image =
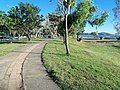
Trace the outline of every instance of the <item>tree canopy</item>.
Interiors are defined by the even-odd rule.
[[[58,0],[58,7],[56,11],[54,13],[48,14],[49,20],[50,26],[49,24],[50,32],[52,32],[54,34],[58,33],[56,34],[59,35],[64,36],[66,35],[65,32],[68,32],[70,36],[71,35],[76,34],[78,31],[83,32],[84,32],[84,29],[86,26],[88,22],[91,26],[95,26],[97,27],[103,25],[103,24],[106,20],[108,16],[108,13],[106,12],[104,12],[100,15],[98,15],[96,14],[97,10],[97,6],[95,6],[91,0],[75,1],[77,0]],[[34,4],[26,3],[22,3],[22,2],[18,4],[18,5],[11,8],[10,9],[8,12],[8,14],[6,14],[2,11],[0,11],[0,28],[3,35],[4,32],[10,35],[12,34],[13,35],[17,33],[18,36],[26,35],[28,38],[29,41],[30,39],[30,37],[33,32],[34,34],[34,30],[33,29],[42,27],[41,22],[44,20],[42,15],[40,15],[40,11],[41,11],[39,7],[32,5]],[[5,30],[9,32],[5,32],[4,28],[5,29],[7,29]],[[67,17],[65,16],[66,14],[67,16]],[[67,31],[65,30],[68,29]],[[66,27],[67,25],[67,29]]]
[[[71,31],[70,32],[71,25],[73,28],[73,26],[78,30],[76,31],[83,32],[84,32],[84,29],[86,26],[88,22],[92,27],[95,26],[97,27],[103,25],[106,20],[108,16],[108,14],[105,10],[101,15],[99,15],[95,12],[97,12],[97,6],[95,6],[91,0],[86,0],[82,1],[78,3],[77,4],[72,11],[68,16],[68,28],[70,33]],[[59,24],[58,29],[58,33],[60,33],[63,37],[65,26],[65,18],[64,20],[63,18]],[[61,5],[64,5],[59,2],[57,10],[58,14],[62,16],[64,18],[65,10],[65,8]]]
[[[0,31],[1,35],[10,35],[11,31],[11,29],[12,29],[14,24],[13,20],[9,17],[8,17],[7,13],[6,15],[4,11],[0,11]]]
[[[30,36],[32,32],[33,29],[36,28],[41,27],[41,21],[43,20],[43,16],[41,15],[39,15],[40,9],[38,7],[28,3],[22,3],[22,2],[17,5],[19,6],[12,7],[10,11],[9,12],[9,17],[11,17],[15,23],[14,28],[14,30],[16,30],[18,34],[23,35],[23,34],[27,36],[28,38],[28,40],[30,40]]]

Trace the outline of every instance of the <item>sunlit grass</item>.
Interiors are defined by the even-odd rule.
[[[70,45],[70,49],[71,53],[70,56],[70,60],[68,64],[66,62],[65,48],[63,42],[59,40],[60,41],[53,41],[49,42],[46,46],[43,54],[44,64],[52,76],[63,90],[119,90],[120,88],[120,47],[114,47],[111,45],[101,43],[103,44],[81,43],[74,41],[76,40],[71,40]]]
[[[0,45],[0,56],[1,56],[5,55],[14,50],[21,46],[24,46],[26,44],[19,44],[15,43],[17,44],[13,43],[3,43],[1,44]]]
[[[45,39],[35,38],[31,38],[31,39],[29,42],[27,38],[24,39],[17,40],[19,39],[13,40],[9,40],[5,41],[5,40],[0,41],[0,56],[1,56],[5,55],[14,50],[21,46],[22,46],[33,43],[37,43]]]

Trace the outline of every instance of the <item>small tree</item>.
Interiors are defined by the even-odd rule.
[[[59,32],[64,36],[65,45],[66,49],[66,53],[68,57],[70,53],[68,39],[68,33],[70,29],[73,25],[77,28],[78,28],[83,31],[85,26],[86,28],[86,24],[87,22],[91,24],[92,26],[97,25],[101,25],[105,22],[107,17],[108,17],[108,14],[105,12],[100,16],[97,18],[94,17],[94,15],[96,11],[96,5],[95,7],[91,0],[85,0],[79,3],[76,4],[78,4],[76,8],[74,8],[75,4],[78,1],[74,0],[58,0],[58,14],[62,15],[63,19],[60,23],[59,25],[61,26],[59,27],[64,29]],[[99,23],[96,23],[94,22],[99,21]],[[73,8],[75,9],[72,9]]]

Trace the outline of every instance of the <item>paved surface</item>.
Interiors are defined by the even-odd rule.
[[[48,75],[45,68],[42,64],[41,59],[41,52],[46,42],[43,42],[39,45],[33,50],[32,51],[27,57],[24,64],[23,71],[23,75],[24,89],[27,90],[60,90],[60,89],[52,80]]]
[[[46,42],[40,42],[42,43],[28,45],[18,49],[9,54],[5,56],[0,57],[0,90],[24,90],[22,89],[29,90],[60,90],[59,88],[48,76],[44,67],[42,64],[41,59],[41,53],[42,49],[44,46]]]
[[[13,52],[8,54],[8,55],[0,57],[0,90],[16,90],[20,89],[22,84],[21,83],[21,74],[20,76],[21,70],[21,65],[19,64],[23,63],[21,61],[22,59],[23,61],[29,52],[28,53],[25,53],[27,49],[29,51],[31,50],[29,48],[33,46],[30,45],[28,46],[26,46],[22,48],[20,48],[17,50],[13,51]]]

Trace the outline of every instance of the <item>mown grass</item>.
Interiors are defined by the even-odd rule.
[[[27,41],[29,40],[26,38],[24,39],[16,40],[18,39],[14,40],[5,40],[7,41],[4,40],[0,41],[0,56],[1,56],[5,55],[14,50],[21,46],[22,46],[33,43],[37,43],[43,40],[39,38],[31,38],[31,41]]]
[[[40,41],[43,41],[45,39],[35,38],[31,38],[31,40],[29,42],[27,38],[23,38],[25,39],[19,39],[21,40],[16,39],[14,40],[4,40],[0,41],[0,44],[7,43],[12,43],[10,42],[14,43],[25,44],[28,43],[26,44],[31,43],[36,43]]]
[[[43,57],[43,61],[45,66],[50,74],[53,78],[63,90],[120,90],[120,47],[114,47],[111,45],[107,45],[103,43],[102,44],[84,43],[80,43],[73,40],[70,41],[70,49],[71,53],[69,59],[70,60],[69,63],[66,63],[66,58],[67,58],[65,54],[65,49],[64,45],[62,41],[58,40],[59,41],[50,41],[46,46],[44,50]]]
[[[26,44],[19,44],[15,43],[17,44],[13,43],[3,43],[1,44],[0,45],[0,56],[1,56],[5,55],[14,50],[21,46],[24,46]]]

